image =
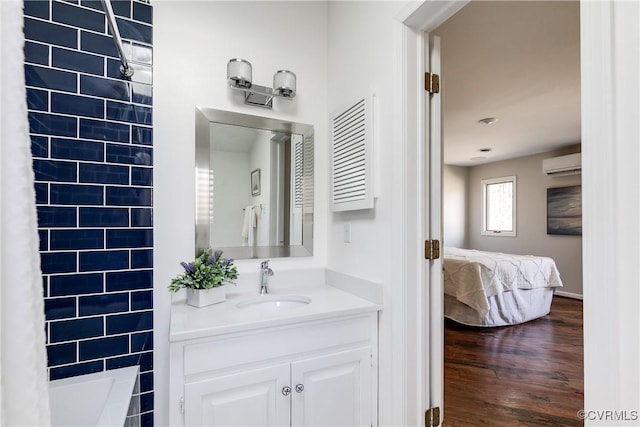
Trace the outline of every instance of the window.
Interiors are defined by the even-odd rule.
[[[516,176],[510,176],[508,177],[482,180],[482,235],[501,236],[516,236]]]

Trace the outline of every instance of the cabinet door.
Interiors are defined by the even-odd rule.
[[[286,363],[281,365],[188,383],[185,384],[185,425],[192,426],[288,426],[290,415],[290,395],[283,395],[283,387],[289,387],[290,364]]]
[[[292,426],[371,426],[371,357],[370,348],[367,347],[304,360],[292,363],[291,370],[292,405],[291,422]]]

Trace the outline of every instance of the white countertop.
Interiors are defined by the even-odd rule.
[[[237,304],[259,296],[257,287],[251,290],[229,287],[227,293],[227,301],[202,308],[189,307],[182,299],[172,304],[169,338],[170,342],[209,337],[219,335],[295,323],[379,311],[382,306],[331,286],[318,284],[293,287],[280,286],[271,288],[269,295],[297,295],[311,298],[311,303],[273,313],[266,313],[250,308],[238,308]]]

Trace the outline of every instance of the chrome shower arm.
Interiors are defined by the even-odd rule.
[[[122,41],[117,24],[110,0],[101,0],[107,19],[109,27],[114,39],[114,41],[120,57],[121,65],[120,70],[123,76],[129,78],[134,74],[134,71],[129,64],[126,57],[123,47]]]

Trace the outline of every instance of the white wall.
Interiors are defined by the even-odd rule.
[[[390,215],[391,206],[389,202],[391,170],[387,166],[393,154],[394,142],[390,120],[385,119],[393,116],[392,100],[397,88],[393,76],[394,65],[391,60],[393,49],[392,18],[400,9],[398,5],[391,2],[329,2],[329,48],[328,113],[351,104],[363,96],[367,97],[375,93],[374,119],[376,130],[375,137],[377,192],[378,198],[375,203],[375,209],[342,213],[330,213],[328,231],[328,264],[329,268],[378,282],[386,277],[388,266],[382,261],[387,256],[383,249],[388,247]],[[352,243],[343,243],[343,223],[351,223]]]
[[[312,124],[315,128],[315,199],[314,256],[310,258],[271,260],[276,276],[279,269],[287,268],[325,265],[326,241],[326,199],[327,153],[326,148],[327,4],[322,2],[247,2],[155,1],[154,6],[154,237],[154,281],[154,359],[155,425],[168,424],[168,331],[171,296],[165,287],[180,270],[179,262],[194,258],[194,118],[197,105]],[[245,58],[253,64],[253,79],[257,84],[270,85],[274,71],[290,68],[298,77],[298,94],[292,102],[275,99],[273,110],[244,106],[241,93],[231,91],[226,82],[226,65],[229,58]],[[257,271],[259,260],[238,261],[239,273]]]
[[[250,172],[260,168],[260,194],[256,196],[251,196],[251,205],[259,208],[256,210],[257,218],[257,227],[253,230],[254,234],[254,244],[258,246],[264,246],[269,245],[269,229],[271,210],[270,202],[271,200],[271,159],[271,132],[260,132],[258,138],[254,144],[249,156],[249,166]]]
[[[563,292],[582,296],[582,236],[548,235],[546,231],[547,188],[580,185],[581,175],[553,178],[545,176],[542,171],[542,160],[565,152],[551,152],[531,156],[474,166],[469,170],[469,203],[468,216],[469,234],[468,239],[469,247],[474,249],[519,254],[527,254],[551,257],[555,260],[563,282]],[[512,175],[517,176],[517,202],[516,237],[481,236],[481,180]]]
[[[215,215],[211,227],[211,236],[215,236],[217,246],[241,246],[247,241],[241,236],[244,216],[243,208],[250,204],[250,171],[248,154],[244,152],[237,152],[217,151],[211,161],[212,167],[215,172],[214,181],[213,202]]]
[[[468,244],[467,203],[469,172],[469,168],[457,166],[444,165],[443,170],[443,235],[444,245],[453,247],[466,248]]]
[[[375,210],[335,213],[328,213],[327,246],[327,268],[383,284],[385,299],[385,308],[380,314],[379,385],[379,425],[390,425],[392,419],[402,419],[403,414],[392,415],[394,401],[401,397],[393,394],[394,384],[403,380],[392,374],[392,366],[401,366],[405,361],[394,360],[391,332],[392,324],[392,303],[400,301],[402,292],[392,260],[394,255],[393,233],[401,233],[402,229],[392,229],[392,212],[394,208],[392,201],[394,175],[399,171],[398,162],[402,162],[401,149],[402,135],[397,126],[402,116],[397,106],[402,92],[402,78],[397,74],[400,61],[399,51],[401,44],[398,21],[394,18],[406,7],[405,2],[329,2],[328,49],[329,53],[328,84],[328,114],[355,101],[361,97],[375,93],[374,106],[374,138],[376,190]],[[343,243],[344,223],[351,224],[351,243]],[[324,175],[325,187],[329,184],[328,176]]]

